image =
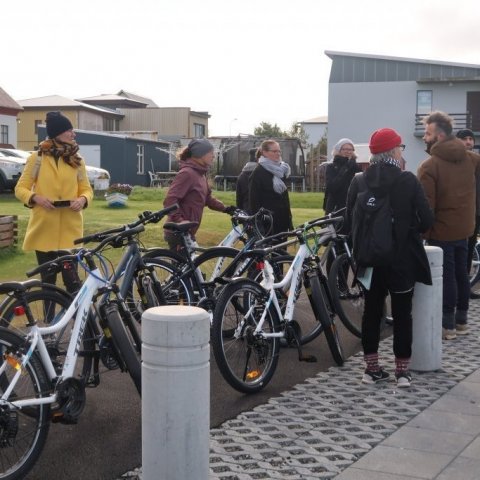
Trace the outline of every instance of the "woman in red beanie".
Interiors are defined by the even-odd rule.
[[[380,326],[386,296],[390,292],[393,321],[393,349],[395,357],[395,376],[398,387],[409,387],[411,382],[411,375],[408,368],[411,355],[412,333],[412,308],[413,288],[416,281],[431,285],[430,269],[420,234],[433,225],[434,217],[421,185],[413,173],[401,170],[402,151],[405,147],[399,134],[390,128],[384,128],[373,132],[369,145],[372,155],[369,166],[366,171],[355,176],[349,188],[347,199],[347,215],[351,218],[357,197],[361,190],[361,185],[365,185],[378,197],[390,195],[390,204],[392,208],[395,256],[390,265],[381,267],[373,267],[370,285],[365,291],[365,307],[362,319],[362,343],[366,368],[361,382],[371,384],[387,380],[390,376],[379,364],[378,350],[380,335]],[[363,176],[365,183],[358,177]]]

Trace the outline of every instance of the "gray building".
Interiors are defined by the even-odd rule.
[[[328,152],[341,137],[349,137],[356,143],[364,144],[368,143],[371,133],[379,128],[390,127],[398,131],[407,147],[404,154],[407,169],[416,172],[418,165],[428,156],[424,151],[422,118],[433,110],[441,110],[451,115],[455,122],[455,130],[468,127],[480,136],[480,65],[476,65],[342,52],[326,51],[325,54],[332,59],[328,98]]]
[[[169,172],[169,156],[167,152],[170,144],[151,140],[123,135],[86,131],[75,129],[76,141],[80,147],[80,153],[85,160],[86,164],[103,168],[109,171],[111,178],[110,183],[127,183],[131,185],[150,186],[150,180],[149,171],[164,172]],[[46,137],[46,128],[41,124],[38,128],[38,143]]]

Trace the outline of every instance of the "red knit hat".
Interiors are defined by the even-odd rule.
[[[378,130],[373,133],[370,139],[369,147],[372,154],[376,154],[385,152],[393,149],[401,144],[402,140],[399,134],[395,130],[388,128],[383,128]]]

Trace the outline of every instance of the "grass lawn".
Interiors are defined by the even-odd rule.
[[[166,190],[162,188],[154,189],[139,187],[135,187],[129,199],[128,206],[123,208],[109,208],[102,196],[98,196],[91,205],[84,213],[84,229],[85,235],[135,221],[139,213],[147,210],[154,211],[161,209]],[[36,266],[35,252],[23,252],[22,245],[30,211],[25,207],[11,194],[1,194],[0,199],[0,214],[5,215],[18,215],[18,248],[0,249],[0,281],[13,280],[24,280],[26,271]],[[201,227],[197,235],[198,243],[202,246],[213,246],[218,244],[231,228],[230,218],[228,215],[212,211],[205,208]],[[294,225],[298,225],[308,220],[319,217],[323,214],[323,193],[308,193],[292,192],[290,198]],[[146,247],[164,246],[162,223],[154,225],[148,225],[141,238]],[[228,205],[233,205],[235,201],[235,192],[214,191],[214,195]],[[114,260],[121,254],[117,251],[110,257]]]

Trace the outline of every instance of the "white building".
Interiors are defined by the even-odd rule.
[[[302,126],[307,136],[307,144],[316,146],[321,139],[325,134],[327,130],[328,124],[328,116],[321,116],[299,122]]]
[[[329,82],[328,137],[328,152],[341,137],[349,137],[356,143],[368,143],[371,133],[379,128],[388,127],[397,130],[406,146],[404,156],[407,161],[406,169],[416,172],[418,166],[427,156],[422,138],[424,130],[421,120],[427,114],[435,110],[444,111],[454,118],[454,129],[471,128],[480,138],[480,65],[476,65],[342,52],[326,51],[325,54],[332,59],[332,64]]]

